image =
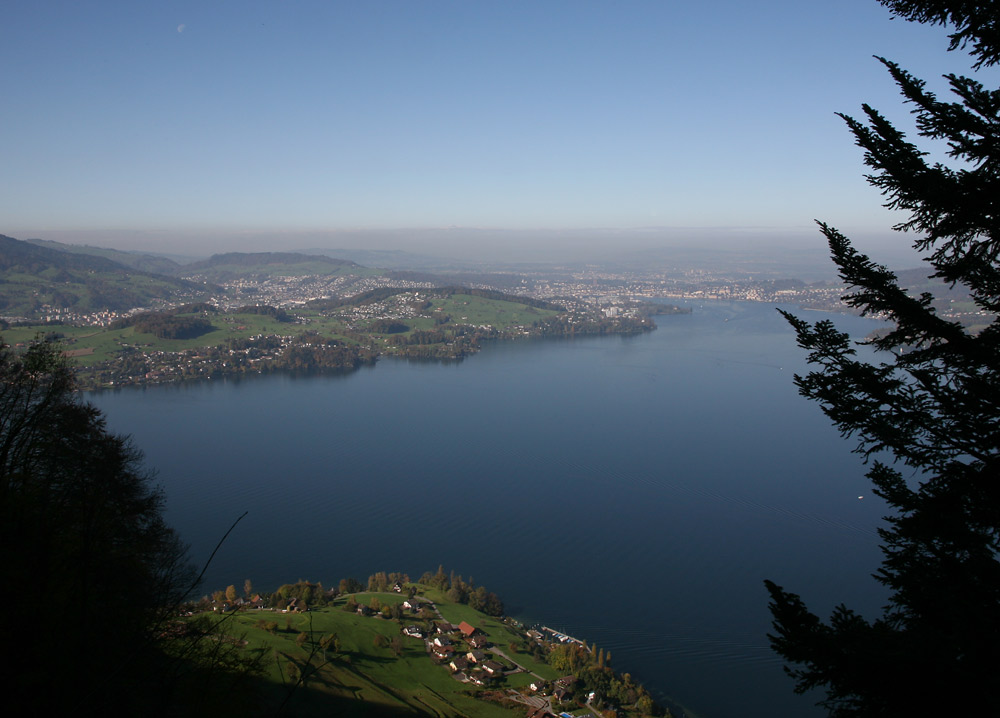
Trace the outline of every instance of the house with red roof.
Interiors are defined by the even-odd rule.
[[[466,622],[462,621],[458,627],[460,631],[464,637],[468,638],[476,634],[479,630]]]

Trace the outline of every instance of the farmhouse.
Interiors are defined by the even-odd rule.
[[[473,636],[481,632],[476,628],[464,621],[463,621],[458,625],[458,630],[462,633],[464,637],[468,638]]]

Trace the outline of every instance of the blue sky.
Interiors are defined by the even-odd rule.
[[[864,181],[861,155],[834,111],[858,114],[864,101],[909,124],[891,80],[871,55],[885,55],[939,86],[942,72],[969,72],[965,54],[945,52],[945,31],[895,20],[874,0],[675,1],[533,0],[251,2],[231,0],[188,2],[52,2],[4,3],[0,16],[0,93],[4,106],[0,136],[0,233],[70,240],[74,232],[96,244],[100,235],[127,244],[129,237],[220,239],[249,233],[295,244],[296,237],[348,230],[461,228],[529,232],[615,231],[746,238],[817,236],[811,220],[819,217],[851,232],[883,236],[893,220]]]

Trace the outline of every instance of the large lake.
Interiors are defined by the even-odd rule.
[[[824,618],[839,601],[871,614],[881,605],[882,593],[870,576],[880,561],[875,530],[884,507],[871,494],[860,460],[815,405],[799,397],[791,378],[807,369],[791,330],[770,304],[697,303],[691,315],[658,317],[659,330],[643,336],[496,343],[458,365],[388,361],[343,377],[272,376],[195,385],[140,388],[91,395],[115,431],[132,434],[169,496],[168,517],[202,562],[238,515],[249,512],[217,555],[207,574],[207,590],[251,580],[261,590],[303,578],[334,586],[343,577],[397,570],[416,576],[441,564],[501,594],[511,615],[556,627],[610,650],[616,668],[630,672],[661,699],[667,696],[706,718],[745,718],[820,714],[810,706],[822,696],[796,697],[765,637],[770,627],[764,577],[797,592]],[[860,338],[877,326],[867,319],[836,316],[838,326]],[[798,312],[814,320],[828,315]]]

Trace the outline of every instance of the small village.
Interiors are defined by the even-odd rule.
[[[502,623],[508,631],[521,637],[520,645],[499,646],[491,637],[490,631],[464,619],[454,624],[444,618],[437,602],[423,595],[424,587],[396,580],[381,587],[387,592],[398,596],[397,601],[387,598],[386,593],[370,592],[344,594],[335,589],[323,592],[321,584],[304,584],[316,587],[318,600],[328,600],[327,607],[342,610],[367,620],[397,622],[400,636],[392,639],[391,647],[398,657],[402,652],[403,638],[420,640],[426,659],[457,683],[463,684],[483,699],[511,707],[520,706],[520,713],[531,718],[602,718],[631,715],[671,715],[651,702],[641,687],[638,694],[649,710],[620,710],[612,699],[587,686],[574,674],[546,678],[526,664],[533,663],[518,656],[531,647],[531,656],[547,655],[555,647],[571,646],[576,651],[597,660],[593,649],[584,641],[547,626],[527,628],[510,617],[490,617],[480,614],[482,621]],[[204,599],[200,607],[221,615],[237,612],[286,614],[286,626],[291,626],[292,616],[306,614],[318,608],[299,597],[279,598],[274,594],[267,598],[257,594],[244,598],[216,591],[210,604]],[[256,625],[276,631],[277,621],[258,620]],[[363,593],[371,594],[368,604],[358,600],[367,598]]]

